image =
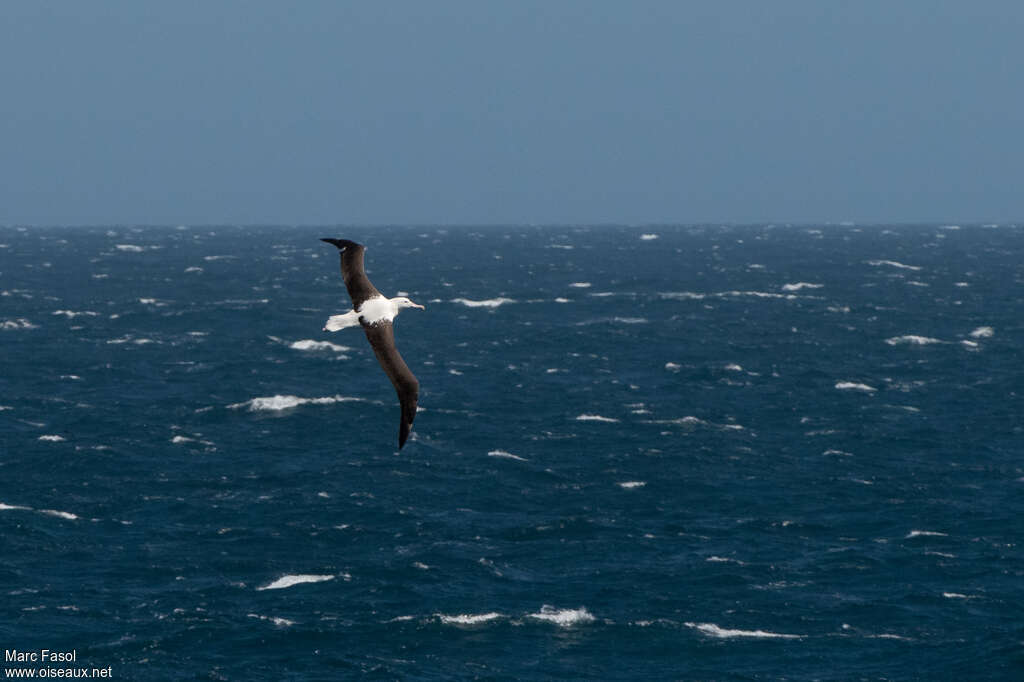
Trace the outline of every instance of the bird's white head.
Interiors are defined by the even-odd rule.
[[[396,297],[398,298],[392,299],[397,309],[408,308],[412,308],[425,309],[425,306],[415,303],[406,297]]]

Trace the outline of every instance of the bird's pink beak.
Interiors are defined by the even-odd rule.
[[[412,307],[414,307],[418,308],[422,310],[425,310],[425,306],[423,305],[412,303]]]

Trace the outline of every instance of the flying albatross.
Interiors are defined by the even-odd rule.
[[[337,247],[340,251],[341,273],[353,305],[353,310],[343,314],[329,317],[323,330],[333,332],[353,326],[362,326],[380,364],[394,386],[398,396],[401,408],[399,436],[399,450],[403,447],[409,435],[417,410],[419,383],[396,349],[392,321],[404,307],[425,308],[405,297],[385,298],[374,286],[367,277],[364,267],[364,246],[349,240],[324,238],[321,240]]]

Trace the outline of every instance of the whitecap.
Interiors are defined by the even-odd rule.
[[[272,617],[251,613],[246,616],[249,617],[272,622],[275,626],[284,627],[295,625],[295,622],[281,617]]]
[[[8,330],[31,329],[35,329],[39,327],[25,318],[18,318],[13,320],[9,319],[5,320],[0,324],[0,329]]]
[[[62,315],[72,319],[79,316],[98,316],[99,313],[92,311],[80,311],[62,310],[58,310],[51,313],[54,315]]]
[[[925,537],[929,536],[940,537],[946,537],[949,535],[946,533],[934,531],[918,530],[911,530],[905,537],[905,539],[909,539],[919,537]]]
[[[59,435],[48,434],[39,436],[37,440],[43,441],[58,442],[63,442],[67,439]]]
[[[141,246],[130,244],[116,244],[115,248],[121,251],[128,252],[141,252],[145,250],[145,248]]]
[[[196,266],[190,266],[184,269],[184,273],[203,273],[203,268]]]
[[[853,390],[871,393],[878,391],[875,387],[862,383],[846,381],[840,381],[835,384],[835,388],[839,390]]]
[[[724,369],[728,371],[743,371],[743,368],[739,364],[732,363],[725,365]]]
[[[305,339],[290,343],[289,348],[297,350],[308,351],[316,351],[327,350],[335,352],[343,352],[352,351],[351,347],[340,345],[325,341],[318,341],[310,339]]]
[[[71,520],[77,520],[79,517],[73,513],[62,511],[50,509],[41,509],[40,512],[46,514],[60,518]]]
[[[468,307],[481,307],[496,308],[503,304],[515,302],[514,299],[499,297],[498,298],[482,300],[474,300],[463,298],[458,298],[452,299],[452,303],[460,303]]]
[[[572,302],[570,300],[563,297],[557,297],[553,300],[557,303],[561,303],[563,304]]]
[[[909,265],[890,260],[871,260],[867,262],[867,264],[875,267],[882,266],[887,266],[901,269],[905,269],[915,271],[919,271],[923,269],[922,267]]]
[[[497,450],[492,450],[487,453],[488,456],[493,457],[512,459],[525,462],[528,460],[520,456],[511,453],[504,450],[499,449]]]
[[[994,331],[993,327],[989,326],[981,326],[972,331],[969,335],[973,338],[989,338],[994,335]]]
[[[564,628],[592,622],[596,620],[594,616],[588,612],[586,608],[582,607],[575,609],[557,609],[548,605],[543,605],[539,613],[528,614],[528,617],[552,623]]]
[[[703,300],[707,295],[702,293],[688,292],[659,292],[658,296],[665,299],[682,300]]]
[[[950,592],[943,592],[942,595],[944,598],[953,599],[973,599],[977,597],[964,594],[960,593]]]
[[[285,589],[299,584],[323,582],[332,580],[336,577],[333,575],[299,574],[294,575],[285,575],[270,583],[264,586],[256,588],[259,591],[277,589]]]
[[[178,444],[190,442],[194,442],[196,439],[188,437],[177,435],[171,439],[171,443]]]
[[[359,402],[365,400],[361,398],[342,396],[341,395],[313,398],[305,398],[292,395],[276,395],[268,397],[259,397],[240,403],[231,404],[226,407],[233,409],[246,408],[250,411],[278,411],[290,409],[305,404],[313,404],[320,405],[347,402]]]
[[[574,288],[589,288],[592,286],[590,282],[573,282],[568,285]]]
[[[646,485],[646,481],[625,481],[621,482],[618,482],[617,485],[624,489],[636,489],[642,487]]]
[[[821,284],[802,282],[798,282],[796,283],[786,284],[782,286],[782,291],[798,291],[807,288],[814,289],[821,288],[825,285]]]
[[[581,414],[574,418],[578,421],[594,421],[599,422],[612,423],[619,422],[619,419],[606,417],[599,415]]]
[[[479,614],[460,614],[456,615],[436,614],[442,624],[466,627],[480,625],[504,617],[501,613],[494,612]]]
[[[659,234],[649,233],[644,234],[640,235],[640,240],[646,241],[655,240],[659,238]]]
[[[666,362],[664,368],[670,371],[678,371],[681,369],[681,365],[677,363],[671,362]]]
[[[903,336],[892,337],[885,340],[888,345],[924,345],[946,343],[939,339],[917,335],[901,335]]]
[[[13,510],[21,510],[30,511],[33,509],[25,506],[17,505],[10,505],[0,502],[0,511]]]
[[[727,557],[721,557],[716,555],[712,555],[705,559],[706,562],[717,563],[734,563],[740,565],[747,565],[743,561]]]
[[[698,630],[704,634],[718,638],[734,638],[738,637],[751,638],[769,638],[792,639],[801,639],[801,635],[778,633],[761,630],[750,630],[728,629],[724,628],[712,623],[694,623],[688,622],[684,625]]]

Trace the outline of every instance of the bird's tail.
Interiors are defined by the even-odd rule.
[[[350,247],[356,247],[359,245],[357,243],[350,240],[330,238],[322,238],[320,240],[334,245],[340,250]]]

